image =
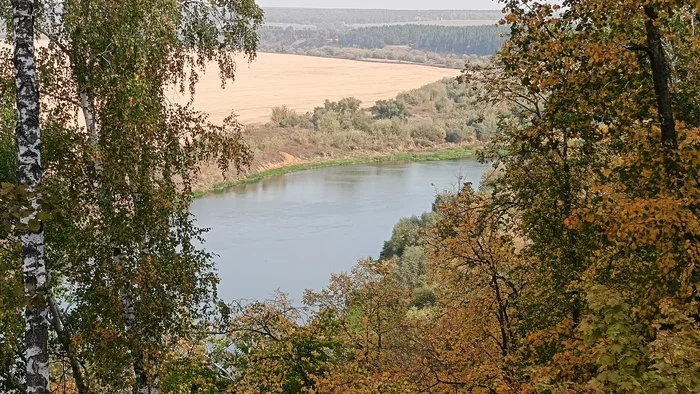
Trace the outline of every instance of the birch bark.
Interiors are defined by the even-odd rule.
[[[37,82],[37,68],[34,47],[34,4],[32,0],[12,0],[14,29],[14,56],[16,92],[18,115],[16,134],[18,153],[17,175],[19,184],[25,186],[30,194],[29,214],[21,218],[22,223],[28,226],[28,230],[21,236],[24,290],[27,301],[25,312],[26,325],[25,330],[26,383],[28,394],[42,394],[50,392],[48,344],[49,312],[46,297],[48,287],[46,267],[44,257],[44,236],[42,224],[36,225],[40,208],[40,195],[36,192],[41,185],[42,178],[41,155],[41,137],[39,121],[39,98]]]

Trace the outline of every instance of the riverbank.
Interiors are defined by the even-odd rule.
[[[243,136],[253,155],[253,162],[244,174],[222,173],[215,164],[209,163],[202,166],[193,188],[197,196],[228,189],[236,185],[290,172],[313,168],[374,162],[444,160],[469,157],[496,133],[499,113],[497,108],[476,108],[476,90],[451,78],[441,80],[410,91],[400,93],[395,99],[377,102],[372,108],[355,98],[346,98],[336,102],[327,100],[311,112],[300,113],[286,106],[274,107],[267,123],[247,124]]]
[[[309,161],[302,161],[294,163],[282,164],[278,167],[271,168],[251,173],[241,178],[223,182],[193,192],[195,199],[209,194],[224,193],[238,185],[256,182],[266,178],[301,171],[317,168],[374,163],[399,162],[420,162],[431,161],[454,160],[475,157],[478,147],[461,147],[433,150],[397,152],[398,153],[366,156],[327,159],[321,158]]]

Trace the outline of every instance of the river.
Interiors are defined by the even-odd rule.
[[[306,288],[318,290],[327,284],[331,274],[349,270],[359,258],[378,256],[384,241],[390,237],[394,225],[400,218],[429,211],[438,191],[457,190],[462,182],[472,182],[476,187],[488,166],[469,160],[373,164],[319,168],[268,178],[256,183],[238,186],[223,194],[206,196],[195,200],[191,208],[198,226],[211,229],[206,235],[206,249],[214,254],[220,278],[219,295],[223,300],[270,298],[277,288],[287,293],[299,303]]]

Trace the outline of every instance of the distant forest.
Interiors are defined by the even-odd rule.
[[[338,42],[339,46],[346,46],[366,48],[382,48],[388,45],[405,45],[415,49],[419,49],[439,53],[472,54],[484,56],[493,54],[502,46],[508,29],[501,26],[466,26],[460,27],[405,24],[407,25],[379,26],[354,29],[340,35]]]
[[[364,27],[341,32],[331,29],[301,29],[273,27],[267,26],[260,30],[261,46],[268,49],[291,48],[317,48],[325,46],[366,48],[364,49],[379,49],[389,46],[404,46],[419,50],[444,54],[473,55],[485,56],[494,54],[502,45],[508,31],[506,27],[498,26],[461,26],[463,27],[407,24],[400,25]]]
[[[258,31],[260,40],[259,51],[339,58],[358,60],[367,60],[422,64],[459,69],[463,68],[466,62],[473,64],[487,64],[489,57],[498,51],[507,37],[509,28],[495,24],[502,17],[500,11],[449,10],[379,10],[333,9],[265,8],[265,25]]]
[[[502,18],[501,12],[496,10],[485,11],[477,10],[380,10],[358,9],[316,9],[300,8],[266,7],[264,10],[266,23],[283,23],[318,26],[327,26],[337,24],[351,25],[364,24],[383,24],[407,22],[455,20],[481,20],[496,21]]]

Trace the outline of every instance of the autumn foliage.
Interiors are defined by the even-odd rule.
[[[162,391],[176,393],[486,393],[696,393],[700,387],[700,132],[700,31],[699,4],[678,0],[566,0],[557,5],[528,0],[504,0],[504,23],[510,27],[510,37],[488,68],[467,68],[460,79],[477,88],[481,102],[508,106],[500,121],[500,131],[481,155],[494,164],[496,177],[478,191],[466,183],[457,192],[437,198],[433,212],[400,222],[377,261],[363,259],[349,272],[334,275],[325,289],[305,294],[303,306],[298,306],[281,293],[274,300],[216,305],[185,329],[170,329],[144,356]],[[72,340],[76,346],[100,353],[118,332],[96,318],[83,333]],[[131,280],[141,283],[155,280],[146,258]],[[18,278],[6,276],[1,306],[11,301]],[[86,370],[105,373],[98,382],[120,381],[90,364]],[[0,256],[0,269],[8,265],[10,253]]]
[[[700,111],[698,104],[700,37],[696,4],[672,0],[614,1],[589,0],[550,5],[532,1],[504,1],[505,19],[512,33],[490,68],[466,69],[462,78],[475,83],[484,102],[508,103],[512,112],[501,119],[501,132],[482,154],[496,166],[498,178],[478,192],[466,184],[458,193],[439,199],[433,214],[399,224],[380,261],[361,261],[351,272],[334,276],[325,291],[307,294],[306,303],[315,312],[310,319],[289,318],[295,329],[282,340],[295,344],[297,330],[317,332],[326,344],[317,348],[311,369],[309,356],[294,364],[308,375],[295,392],[332,393],[693,393],[700,387],[700,297],[698,205],[700,201]],[[267,348],[265,336],[259,335],[258,351]]]

